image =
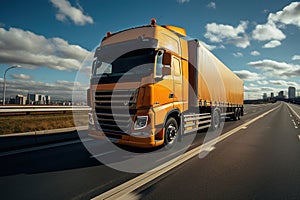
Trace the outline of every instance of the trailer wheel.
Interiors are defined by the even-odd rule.
[[[172,117],[168,119],[164,128],[164,144],[168,149],[172,148],[177,141],[178,135],[178,124],[176,120]]]
[[[235,108],[234,113],[232,118],[234,121],[238,121],[240,118],[240,112],[239,108]]]
[[[238,108],[238,120],[242,119],[241,118],[241,108]]]
[[[212,118],[211,126],[213,130],[215,130],[219,128],[220,127],[221,119],[220,113],[219,109],[215,108],[213,111]]]

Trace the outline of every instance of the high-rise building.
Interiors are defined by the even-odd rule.
[[[284,91],[280,91],[278,94],[278,98],[283,99],[284,97]]]
[[[50,100],[52,98],[48,95],[34,94],[28,94],[27,97],[27,104],[50,104]]]
[[[27,97],[19,94],[17,96],[16,94],[15,103],[16,104],[25,105],[26,103]]]
[[[275,93],[271,92],[270,97],[273,98],[274,98],[274,94]]]
[[[267,100],[267,93],[264,93],[263,96],[263,100]]]
[[[38,104],[45,104],[46,102],[46,100],[45,95],[43,95],[39,94],[38,97]]]
[[[292,86],[288,87],[288,98],[291,99],[296,97],[296,91],[295,87],[290,87]]]
[[[27,97],[27,104],[36,104],[38,101],[38,94],[28,94]]]
[[[45,96],[46,103],[45,101],[46,104],[50,104],[50,99],[52,98],[48,95]]]

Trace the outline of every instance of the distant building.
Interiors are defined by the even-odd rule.
[[[25,103],[30,104],[38,104],[42,105],[45,104],[49,104],[51,103],[50,99],[51,101],[51,97],[49,95],[33,94],[28,94],[27,97],[27,102]]]
[[[40,105],[45,104],[46,104],[46,100],[45,95],[43,95],[39,94],[38,97],[38,104],[42,104]]]
[[[45,103],[47,104],[51,104],[51,97],[48,95],[45,96],[45,100],[46,102]]]
[[[15,104],[24,105],[26,104],[27,97],[19,94],[17,96],[16,94],[15,103]]]
[[[284,91],[280,91],[278,94],[278,98],[281,99],[285,98],[284,97]]]
[[[263,96],[263,100],[267,100],[267,93],[264,93]]]
[[[9,102],[8,100],[9,104],[16,104],[16,99],[12,97],[10,97]]]
[[[270,97],[273,98],[274,98],[274,93],[272,91]]]
[[[291,99],[295,98],[296,96],[296,88],[294,87],[288,87],[288,98]]]
[[[38,100],[38,94],[28,94],[27,97],[27,104],[37,104]]]

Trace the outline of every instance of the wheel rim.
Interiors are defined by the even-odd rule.
[[[177,136],[177,129],[175,125],[176,124],[170,123],[166,130],[166,134],[167,138],[166,137],[168,144],[172,144],[175,140]]]

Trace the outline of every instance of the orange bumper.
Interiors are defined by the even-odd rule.
[[[113,143],[124,145],[137,147],[144,148],[151,148],[162,145],[163,144],[163,140],[155,140],[153,135],[148,137],[143,137],[124,135],[119,135],[112,133],[108,134],[112,136],[113,137],[106,136],[103,132],[95,130],[89,130],[88,133],[89,136],[96,139],[104,140],[108,140],[112,142]]]

